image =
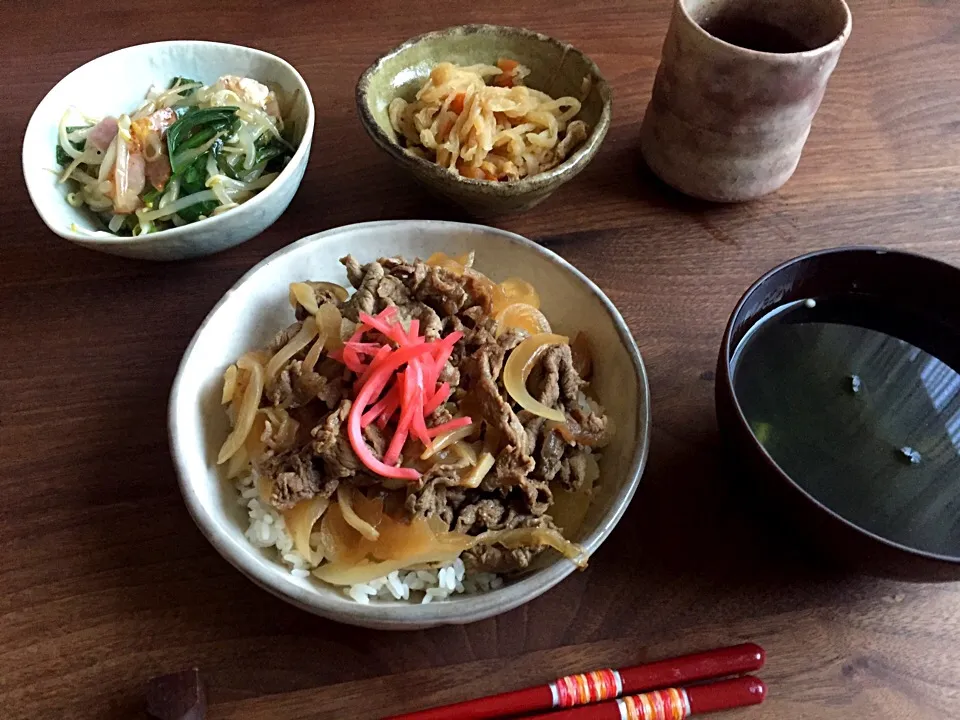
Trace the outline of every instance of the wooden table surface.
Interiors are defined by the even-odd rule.
[[[942,0],[853,0],[854,32],[831,83],[795,178],[779,193],[752,204],[717,208],[686,199],[660,185],[638,160],[638,135],[669,14],[668,0],[532,1],[507,6],[413,1],[234,3],[231,11],[204,9],[205,3],[39,1],[5,4],[0,152],[11,161],[0,194],[0,486],[6,500],[0,508],[0,716],[7,718],[139,718],[147,678],[198,664],[209,685],[210,718],[365,718],[515,688],[593,666],[625,664],[752,639],[767,647],[769,699],[763,707],[728,714],[729,719],[960,718],[960,585],[906,585],[831,571],[801,543],[739,506],[733,491],[739,478],[723,472],[713,405],[713,370],[722,328],[739,294],[764,270],[804,251],[858,242],[906,248],[960,264],[956,227],[960,197],[960,5]],[[585,571],[521,609],[469,626],[408,633],[371,632],[334,624],[294,609],[257,588],[221,559],[192,524],[180,497],[166,444],[166,400],[179,359],[200,321],[226,289],[255,262],[304,234],[358,221],[397,218],[466,219],[411,185],[367,139],[356,116],[352,91],[358,75],[377,55],[414,34],[454,24],[483,21],[527,26],[574,43],[593,57],[614,87],[614,123],[597,158],[585,172],[536,210],[495,224],[543,242],[591,276],[620,308],[636,336],[651,376],[654,422],[649,465],[631,510]],[[43,95],[72,68],[118,46],[187,36],[247,44],[279,54],[299,68],[314,92],[318,123],[309,170],[289,210],[263,235],[215,257],[163,266],[119,259],[73,247],[47,230],[31,207],[19,170],[20,142],[28,117]]]

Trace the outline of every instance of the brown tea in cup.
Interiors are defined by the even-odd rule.
[[[791,53],[802,52],[814,49],[811,44],[787,29],[745,16],[734,14],[720,14],[700,22],[700,26],[708,33],[716,38],[745,49],[769,53]]]

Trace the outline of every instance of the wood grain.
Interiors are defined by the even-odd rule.
[[[798,174],[780,193],[747,206],[715,207],[685,199],[654,180],[638,159],[637,139],[669,14],[668,0],[530,1],[509,6],[434,2],[234,2],[227,11],[205,2],[167,7],[135,0],[124,2],[8,2],[2,27],[6,71],[0,106],[0,152],[12,162],[0,195],[0,486],[7,500],[0,508],[0,715],[7,718],[131,718],[143,713],[146,679],[198,665],[208,683],[211,718],[366,718],[513,688],[592,666],[626,664],[750,639],[768,649],[769,703],[726,717],[828,720],[843,718],[918,719],[960,717],[960,585],[902,585],[837,572],[767,518],[745,509],[736,475],[723,469],[712,404],[714,360],[725,321],[741,291],[764,269],[804,251],[845,244],[882,244],[960,262],[956,226],[960,196],[960,5],[940,0],[853,0],[854,30],[813,128]],[[581,268],[617,302],[638,340],[650,373],[655,417],[650,463],[634,505],[588,569],[529,605],[485,623],[413,633],[378,633],[339,626],[294,610],[250,584],[217,555],[193,526],[180,500],[166,446],[165,401],[179,359],[197,325],[225,290],[252,264],[303,234],[374,218],[463,218],[409,184],[364,135],[353,108],[353,82],[378,54],[410,36],[447,25],[480,20],[527,26],[572,42],[594,58],[615,89],[614,124],[600,153],[585,172],[535,211],[496,224],[541,241]],[[214,258],[163,266],[126,261],[75,248],[50,233],[32,210],[16,164],[28,115],[53,84],[75,66],[122,45],[185,36],[249,44],[284,56],[302,72],[315,94],[318,128],[308,173],[289,211],[263,235]]]

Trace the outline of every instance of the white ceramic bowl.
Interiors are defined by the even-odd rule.
[[[22,161],[28,192],[41,218],[53,232],[78,245],[115,255],[148,260],[175,260],[214,253],[244,242],[269,227],[288,206],[301,181],[309,157],[314,125],[314,108],[311,94],[303,78],[289,63],[274,55],[242,46],[202,41],[165,41],[129,47],[101,56],[69,73],[45,96],[29,120],[24,139]],[[225,73],[244,76],[279,86],[289,96],[299,90],[299,99],[293,113],[296,122],[298,146],[291,161],[274,182],[249,201],[228,212],[195,223],[139,237],[118,237],[103,230],[100,221],[86,210],[73,208],[65,201],[69,185],[57,183],[55,156],[58,126],[64,111],[71,105],[93,116],[116,115],[137,108],[153,83],[164,86],[175,76],[190,77],[210,84]]]
[[[183,357],[168,405],[171,450],[188,510],[203,533],[224,557],[261,587],[305,610],[343,622],[374,628],[408,629],[476,621],[510,610],[542,594],[572,572],[576,566],[552,552],[542,567],[489,593],[457,596],[425,605],[399,602],[358,604],[336,589],[309,578],[295,578],[270,552],[257,549],[245,539],[246,508],[238,503],[236,489],[222,478],[215,464],[216,454],[229,430],[220,401],[223,370],[246,350],[263,345],[293,319],[288,300],[288,283],[305,279],[324,280],[349,285],[338,258],[352,252],[362,263],[382,256],[427,257],[438,250],[453,255],[476,249],[476,267],[498,281],[519,273],[539,290],[543,310],[556,331],[571,334],[585,328],[593,345],[595,358],[594,389],[616,426],[616,435],[601,459],[601,487],[577,539],[592,554],[610,533],[628,505],[639,482],[647,454],[650,420],[649,390],[643,362],[629,329],[610,300],[587,278],[556,254],[518,235],[484,226],[435,221],[390,221],[352,225],[309,236],[273,254],[244,275],[204,320]]]

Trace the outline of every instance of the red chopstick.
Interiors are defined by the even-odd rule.
[[[527,716],[522,720],[682,720],[691,716],[759,704],[764,700],[766,692],[764,682],[750,675],[687,688],[673,688],[624,697],[592,705]]]
[[[765,662],[765,651],[756,644],[749,643],[617,670],[605,669],[561,678],[549,684],[392,717],[386,720],[482,720],[511,717],[559,708],[568,708],[618,697],[623,694],[637,693],[759,670]]]

